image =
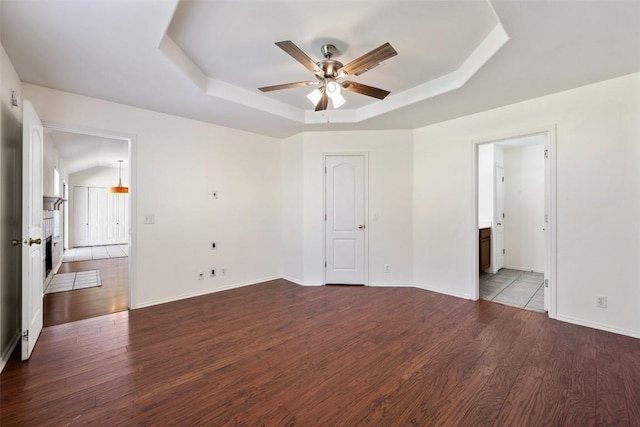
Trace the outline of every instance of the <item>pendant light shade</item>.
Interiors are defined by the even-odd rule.
[[[119,164],[119,181],[118,186],[112,187],[111,186],[109,190],[111,194],[112,193],[124,194],[128,193],[128,187],[126,187],[122,186],[121,176],[121,172],[122,164],[123,160],[118,160]]]

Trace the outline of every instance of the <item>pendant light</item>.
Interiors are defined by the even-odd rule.
[[[110,193],[115,193],[124,194],[128,193],[128,187],[126,187],[122,186],[121,176],[121,172],[122,164],[123,160],[118,160],[119,164],[119,181],[118,186],[112,187],[109,188]]]

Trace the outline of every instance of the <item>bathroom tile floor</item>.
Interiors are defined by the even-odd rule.
[[[480,273],[479,282],[479,287],[480,299],[487,300],[512,306],[544,312],[544,295],[543,285],[544,277],[542,273],[538,273],[509,269],[502,269],[494,274],[484,272]]]

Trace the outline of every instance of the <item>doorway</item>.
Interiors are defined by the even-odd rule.
[[[325,155],[325,210],[324,217],[325,221],[324,240],[325,247],[324,284],[366,285],[368,279],[367,275],[368,265],[366,215],[367,171],[367,156],[363,154],[340,155]]]
[[[492,140],[479,142],[476,146],[476,163],[477,195],[476,218],[479,238],[477,296],[481,299],[538,311],[547,311],[550,317],[555,317],[555,213],[555,128],[550,128]],[[490,250],[486,250],[490,242]]]
[[[131,306],[132,283],[131,248],[133,242],[131,202],[134,193],[127,190],[133,186],[130,177],[134,175],[131,161],[134,142],[132,138],[76,129],[62,128],[44,123],[45,135],[60,163],[65,165],[63,216],[62,240],[64,244],[64,252],[53,276],[47,281],[43,303],[44,327],[126,310]],[[123,185],[120,193],[111,193],[110,188],[118,185],[121,179]],[[93,239],[82,242],[82,230],[86,230]],[[94,197],[79,197],[83,190]],[[84,211],[88,215],[78,215]]]

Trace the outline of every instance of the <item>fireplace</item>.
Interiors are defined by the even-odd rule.
[[[52,238],[50,235],[49,237],[45,239],[45,277],[48,277],[52,270],[53,266],[53,257],[52,242]]]

